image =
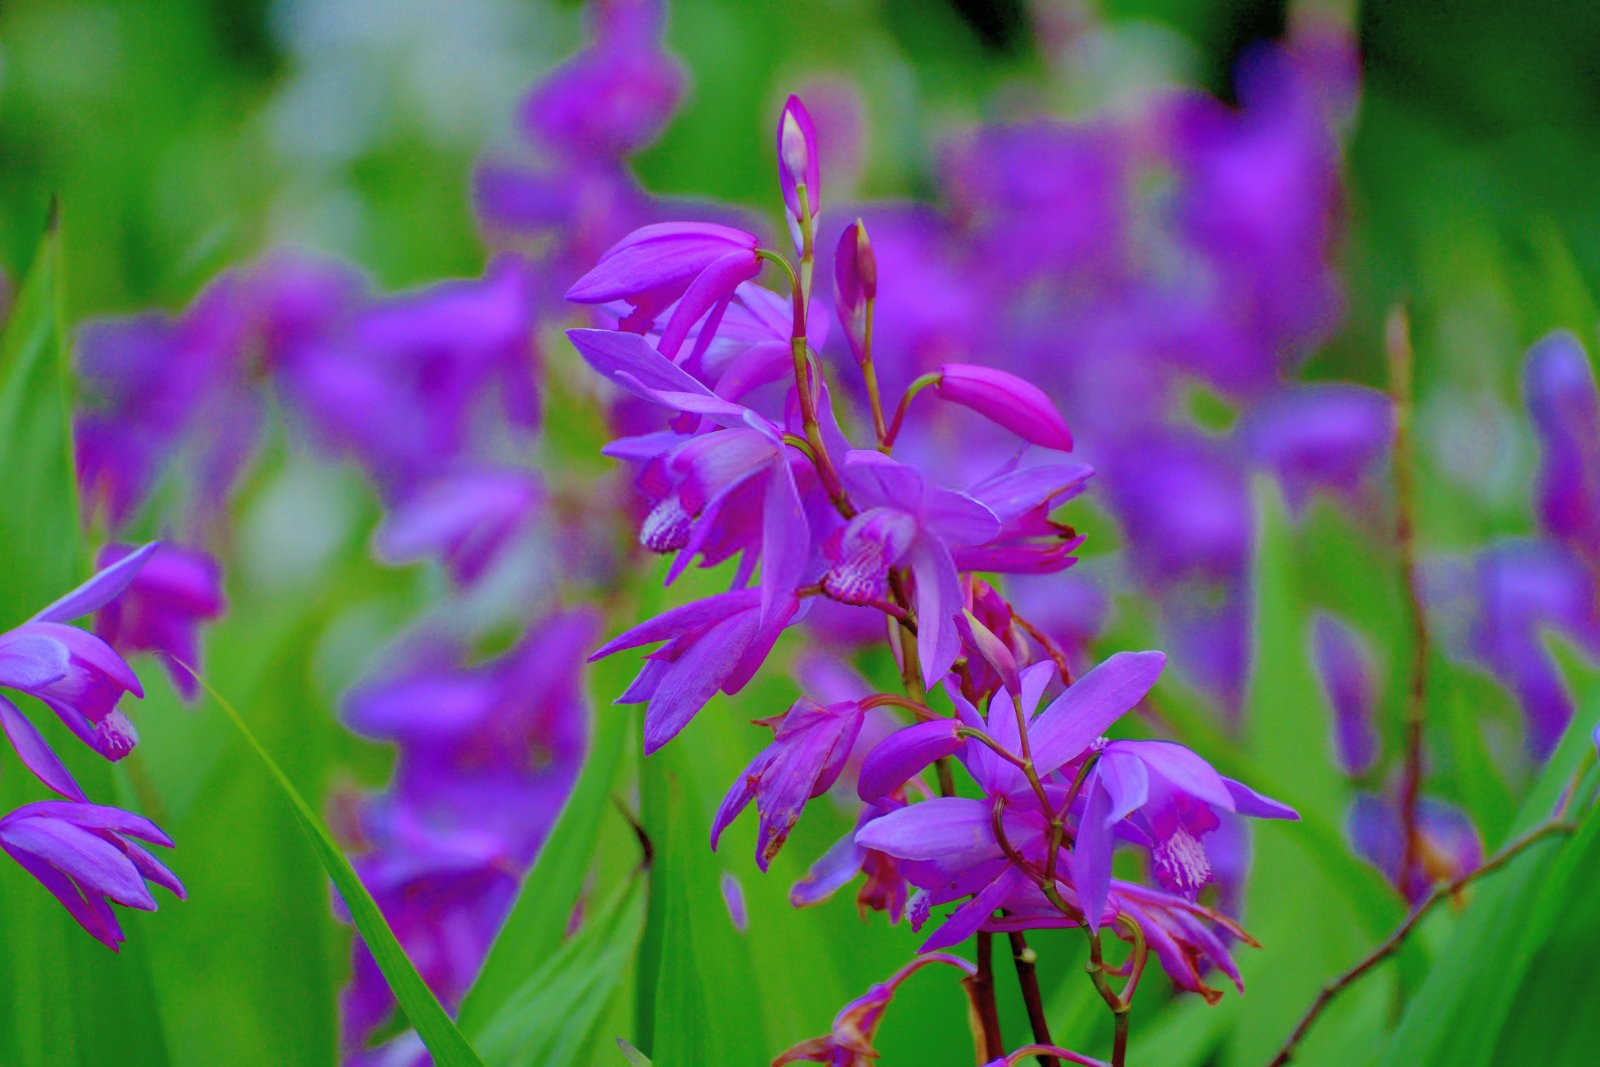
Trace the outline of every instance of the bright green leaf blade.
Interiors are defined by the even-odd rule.
[[[480,1059],[426,985],[388,925],[379,908],[319,818],[231,704],[197,675],[198,680],[238,729],[278,787],[312,841],[315,852],[343,899],[354,923],[403,1011],[436,1062],[447,1067],[482,1067]]]
[[[86,564],[80,531],[67,392],[60,235],[53,226],[44,236],[0,340],[0,495],[0,548],[7,562],[0,570],[0,628],[21,621],[84,579]],[[7,857],[0,860],[0,1064],[14,1067],[76,1063],[165,1062],[169,1057],[160,1011],[150,977],[146,925],[130,916],[128,941],[116,956],[86,935],[48,893]],[[93,800],[117,803],[116,772],[34,704],[25,707]],[[42,789],[0,746],[0,814],[41,797]]]
[[[488,1064],[575,1063],[611,999],[618,993],[627,959],[633,952],[643,925],[643,879],[636,876],[612,895],[612,899],[586,920],[578,932],[519,985],[474,1039],[477,1047]]]
[[[634,716],[605,708],[596,718],[592,745],[575,787],[523,884],[509,917],[495,941],[479,975],[464,999],[459,1015],[461,1030],[476,1037],[527,977],[544,962],[559,943],[577,901],[594,852],[599,823],[611,804],[610,795]]]

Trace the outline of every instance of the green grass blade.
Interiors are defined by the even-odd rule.
[[[530,973],[539,968],[557,947],[578,899],[594,850],[600,822],[610,804],[610,795],[634,716],[603,707],[597,716],[590,752],[568,801],[523,883],[512,909],[460,1011],[460,1027],[466,1033],[478,1036]]]
[[[445,1067],[481,1067],[481,1060],[428,988],[389,927],[380,910],[319,817],[251,731],[238,711],[202,678],[196,678],[234,724],[281,791],[311,839],[316,854],[341,895],[354,923],[406,1016],[437,1063]]]

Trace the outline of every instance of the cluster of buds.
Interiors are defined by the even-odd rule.
[[[1079,535],[1052,515],[1089,482],[1091,468],[1065,456],[1074,440],[1055,404],[1034,383],[995,367],[950,362],[909,382],[891,416],[880,396],[872,352],[878,269],[863,223],[847,226],[834,254],[835,305],[866,395],[872,427],[864,445],[840,419],[821,359],[812,299],[820,192],[816,136],[803,104],[791,96],[777,126],[779,174],[796,261],[739,228],[695,222],[648,225],[617,242],[568,292],[612,327],[568,332],[585,362],[617,387],[661,412],[655,427],[613,441],[604,451],[633,465],[650,506],[638,533],[644,548],[673,556],[668,583],[693,561],[706,568],[737,559],[728,591],[673,608],[607,642],[594,657],[655,645],[619,702],[643,704],[646,754],[671,741],[717,693],[736,694],[763,667],[781,634],[826,601],[877,611],[900,672],[901,690],[801,700],[769,723],[775,739],[732,785],[712,825],[712,843],[752,800],[760,817],[756,861],[765,870],[810,801],[852,777],[861,806],[855,827],[794,890],[797,905],[817,901],[865,873],[859,901],[921,928],[937,906],[954,905],[921,946],[924,953],[950,947],[977,933],[1077,926],[1089,933],[1095,982],[1121,1022],[1151,951],[1179,987],[1216,999],[1204,976],[1212,967],[1239,981],[1226,942],[1249,939],[1236,922],[1197,900],[1221,863],[1208,850],[1237,837],[1212,833],[1240,816],[1295,818],[1293,811],[1216,772],[1201,757],[1172,741],[1109,741],[1103,733],[1150,692],[1166,660],[1160,652],[1118,653],[1075,680],[1061,648],[1006,600],[996,574],[1050,575],[1072,566]],[[912,402],[923,393],[974,412],[1018,439],[1009,460],[964,488],[942,485],[938,467],[896,453],[896,439],[923,408]],[[850,1025],[846,1046],[823,1038],[791,1051],[787,1059],[867,1055],[872,1027]],[[1117,845],[1141,852],[1153,886],[1111,877]],[[1103,961],[1098,935],[1107,927],[1133,947],[1120,970]],[[756,283],[766,263],[782,271],[787,295]],[[906,716],[886,731],[863,726],[891,712]],[[1005,1055],[987,1024],[982,1038],[990,1055]],[[969,775],[973,788],[955,789],[956,765]],[[1120,994],[1105,979],[1115,972],[1129,976]]]

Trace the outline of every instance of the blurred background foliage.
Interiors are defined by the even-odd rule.
[[[471,167],[487,148],[509,145],[517,96],[581,39],[577,5],[515,0],[13,0],[0,6],[0,264],[15,281],[31,261],[51,196],[63,204],[66,318],[184,304],[217,269],[288,242],[356,261],[385,289],[481,271],[485,256],[469,206]],[[1425,2],[1363,4],[1357,14],[1365,85],[1347,155],[1346,319],[1306,374],[1383,384],[1381,319],[1397,299],[1411,303],[1418,351],[1425,549],[1459,549],[1532,528],[1525,502],[1534,449],[1518,410],[1520,352],[1538,336],[1565,325],[1593,344],[1600,249],[1600,7],[1557,0]],[[791,87],[830,74],[855,79],[866,103],[860,194],[877,199],[927,195],[937,138],[952,127],[1040,106],[1073,115],[1113,103],[1126,84],[1151,77],[1201,84],[1227,99],[1241,50],[1284,29],[1284,3],[1114,0],[1096,6],[1106,30],[1094,64],[1054,80],[1048,101],[1034,98],[1047,62],[1021,2],[683,0],[673,5],[666,43],[692,73],[691,96],[665,136],[636,162],[650,192],[733,201],[773,217],[770,121]],[[327,885],[293,823],[220,724],[188,716],[158,681],[140,723],[164,821],[188,857],[260,855],[260,864],[183,865],[192,901],[142,919],[122,962],[188,994],[122,1005],[161,1014],[144,1049],[183,1062],[313,1062],[333,1045],[348,933],[330,917]],[[417,578],[365,563],[361,515],[349,516],[333,587],[283,586],[252,601],[248,575],[209,644],[230,695],[261,723],[265,741],[304,787],[381,779],[388,757],[338,727],[331,702],[359,671],[341,655],[427,599]],[[1321,981],[1378,939],[1400,911],[1392,898],[1365,912],[1351,903],[1378,883],[1366,868],[1311,870],[1305,851],[1278,829],[1262,834],[1259,893],[1307,902],[1270,911],[1246,966],[1252,997],[1180,1006],[1136,1030],[1135,1062],[1205,1062],[1227,1028],[1237,1028],[1228,1062],[1260,1062]],[[1298,642],[1307,603],[1335,603],[1382,635],[1399,631],[1396,592],[1370,578],[1383,565],[1329,513],[1315,510],[1291,550],[1269,520],[1263,533],[1258,640]],[[792,947],[847,919],[851,901],[790,917],[784,889],[840,827],[808,821],[770,879],[744,871],[755,922],[749,953],[778,972]],[[1472,742],[1443,752],[1440,791],[1470,807],[1491,843],[1513,826],[1517,783]],[[1076,970],[1076,941],[1039,938],[1054,1014],[1093,1048],[1109,1028]],[[885,1025],[885,1059],[965,1039],[953,995],[940,987]],[[1306,1058],[1327,1061],[1343,1035],[1389,1020],[1393,990],[1375,982],[1334,1011]],[[876,923],[861,929],[860,963],[842,959],[818,987],[860,990],[906,940]],[[744,765],[749,739],[731,714],[687,742],[712,749],[711,792]],[[818,1031],[827,1016],[768,996],[765,1048]],[[1315,708],[1253,739],[1252,769],[1292,756]],[[1493,706],[1512,716],[1506,697],[1459,670],[1446,703]],[[1313,939],[1300,938],[1302,910],[1328,885],[1343,885]],[[629,834],[613,820],[597,848],[615,868],[631,863]],[[1340,811],[1329,766],[1295,785]],[[332,474],[317,490],[357,512],[371,504]],[[336,604],[358,589],[365,613],[326,633]],[[251,528],[266,553],[293,554],[265,517]],[[1401,960],[1409,982],[1423,984],[1428,960],[1420,947]],[[699,842],[703,820],[693,814],[661,833]],[[76,945],[61,974],[94,965],[97,946]],[[1509,1048],[1556,1032],[1529,1017]],[[124,801],[148,800],[138,780],[118,774]],[[747,825],[723,847],[730,857],[748,851]],[[245,509],[270,518],[270,490]],[[1555,957],[1530,982],[1570,965]],[[1311,686],[1292,676],[1268,693]]]

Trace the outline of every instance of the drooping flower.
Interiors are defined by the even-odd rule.
[[[220,570],[214,559],[205,552],[164,543],[148,557],[124,592],[100,608],[95,618],[96,633],[111,646],[125,653],[152,652],[162,656],[175,686],[186,701],[195,699],[198,684],[188,668],[200,669],[198,626],[219,617],[225,609]],[[134,546],[113,543],[100,550],[96,565],[103,570],[135,553]]]
[[[792,592],[763,625],[760,589],[740,589],[674,608],[616,637],[590,656],[591,662],[629,648],[665,641],[664,646],[648,655],[642,670],[616,702],[645,703],[644,750],[648,756],[676,735],[718,690],[732,696],[749,681],[799,607]]]
[[[823,706],[803,697],[781,719],[771,723],[775,732],[772,744],[758,755],[733,784],[718,809],[711,828],[711,843],[714,851],[722,832],[754,798],[761,820],[756,847],[756,862],[763,871],[781,848],[807,800],[824,794],[837,780],[863,723],[864,712],[859,703],[852,701]]]
[[[84,743],[111,761],[123,759],[138,741],[137,731],[117,706],[125,693],[144,696],[137,676],[105,641],[65,622],[98,611],[124,592],[159,545],[154,542],[108,566],[26,622],[0,636],[0,686],[28,693],[47,705]],[[75,799],[81,795],[63,769],[43,741],[20,714],[6,714],[6,729],[33,772],[53,789]]]
[[[110,903],[152,912],[158,907],[145,882],[154,882],[184,900],[185,890],[175,874],[129,837],[172,848],[173,842],[148,819],[119,809],[82,802],[47,801],[25,805],[0,819],[0,847],[52,893],[86,931],[115,952],[125,937]]]
[[[873,986],[864,994],[844,1006],[836,1016],[829,1033],[804,1041],[781,1054],[773,1061],[772,1067],[799,1062],[821,1063],[834,1067],[869,1067],[879,1059],[873,1043],[884,1015],[899,986],[915,972],[936,962],[952,966],[968,976],[976,975],[976,968],[966,960],[943,953],[925,953],[914,959],[883,982]]]
[[[618,323],[622,329],[639,333],[649,328],[666,308],[676,305],[664,329],[659,349],[671,359],[692,327],[709,312],[715,319],[728,304],[738,286],[759,273],[758,238],[748,232],[712,223],[679,222],[652,224],[635,230],[605,252],[595,266],[568,289],[566,299],[587,305],[625,301],[633,310]]]

